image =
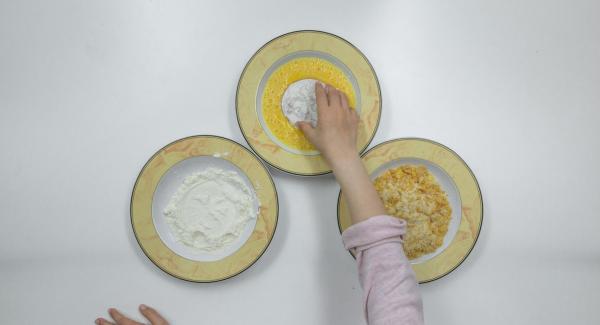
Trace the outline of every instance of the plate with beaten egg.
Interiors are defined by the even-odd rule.
[[[134,186],[131,201],[131,221],[135,236],[142,250],[154,264],[167,273],[180,279],[196,282],[215,282],[235,276],[253,265],[265,251],[274,235],[278,218],[278,200],[275,185],[266,166],[248,149],[229,139],[211,135],[199,135],[178,140],[169,144],[154,154],[142,169]]]
[[[483,208],[481,192],[476,178],[465,162],[452,150],[434,141],[415,138],[390,140],[372,148],[363,155],[362,159],[388,214],[406,221],[407,229],[403,239],[404,250],[420,283],[428,282],[441,278],[455,269],[465,260],[476,243],[481,227],[483,216]],[[342,192],[340,192],[338,203],[338,224],[341,233],[353,224]]]
[[[371,141],[378,127],[381,113],[381,93],[377,77],[373,68],[365,56],[353,45],[339,36],[319,31],[296,31],[278,37],[268,42],[255,53],[246,65],[239,80],[236,97],[236,112],[239,125],[244,137],[254,152],[272,166],[287,173],[305,176],[323,175],[332,171],[315,148],[294,123],[301,120],[317,123],[314,83],[318,82],[331,85],[347,94],[350,106],[358,112],[360,117],[357,146],[360,152],[364,151]]]

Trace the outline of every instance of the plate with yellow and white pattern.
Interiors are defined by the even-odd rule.
[[[475,175],[459,155],[444,145],[430,140],[417,138],[402,138],[388,141],[377,145],[370,149],[362,156],[362,160],[383,202],[388,214],[404,219],[407,223],[407,233],[404,238],[404,250],[420,283],[434,281],[452,272],[465,260],[477,242],[483,221],[483,206],[482,195]],[[338,202],[338,225],[341,233],[353,224],[343,193],[340,191]]]
[[[330,167],[298,128],[287,120],[281,108],[282,95],[292,83],[306,79],[313,79],[333,86],[347,94],[351,106],[360,114],[357,148],[360,152],[365,150],[373,138],[378,127],[381,114],[381,94],[378,80],[373,68],[363,53],[349,42],[338,36],[320,31],[297,31],[282,35],[268,42],[255,53],[246,65],[239,80],[236,98],[236,112],[239,125],[244,137],[255,153],[272,166],[285,172],[297,175],[308,176],[322,175],[331,172]]]
[[[212,135],[198,135],[177,140],[167,145],[155,153],[143,167],[137,179],[132,193],[130,211],[133,231],[142,250],[153,263],[162,270],[179,279],[195,282],[214,282],[224,280],[239,274],[253,265],[267,249],[274,235],[278,219],[279,209],[276,187],[266,166],[248,149],[230,139]],[[219,251],[210,254],[196,252],[175,239],[164,220],[164,207],[179,185],[193,172],[204,170],[209,167],[216,167],[236,172],[250,188],[256,197],[256,203],[259,207],[256,219],[248,224],[242,235],[234,242]]]

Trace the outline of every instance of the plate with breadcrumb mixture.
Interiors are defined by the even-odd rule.
[[[244,137],[253,150],[271,166],[288,173],[305,176],[314,176],[330,173],[331,169],[295,123],[301,120],[310,122],[316,125],[317,119],[314,86],[316,82],[329,84],[344,92],[348,98],[350,106],[359,113],[360,119],[357,147],[359,152],[364,151],[371,141],[378,127],[381,113],[381,94],[377,77],[373,68],[362,52],[349,42],[338,36],[320,31],[296,31],[278,37],[265,44],[251,58],[241,74],[236,95],[236,112],[239,125]]]
[[[474,174],[462,159],[452,150],[436,142],[424,139],[411,138],[392,140],[378,145],[366,152],[362,158],[388,214],[407,221],[407,232],[403,238],[404,251],[421,283],[432,281],[440,278],[457,268],[466,258],[476,243],[482,223],[483,211],[481,192]],[[341,233],[352,224],[342,192],[340,192],[338,207],[338,222]]]

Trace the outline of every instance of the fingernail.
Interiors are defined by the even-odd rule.
[[[146,310],[147,308],[147,306],[143,304],[140,305],[140,310]]]

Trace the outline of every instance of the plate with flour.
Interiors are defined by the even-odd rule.
[[[239,125],[243,135],[254,152],[275,168],[291,174],[306,176],[314,176],[330,173],[331,169],[315,148],[294,124],[299,121],[308,121],[314,125],[318,125],[314,87],[317,82],[330,84],[342,91],[348,96],[350,106],[358,112],[361,119],[359,124],[357,148],[360,152],[364,151],[371,141],[378,127],[381,114],[381,94],[378,80],[373,68],[363,53],[349,42],[338,36],[320,31],[296,31],[278,37],[268,42],[255,53],[246,65],[239,80],[236,96],[236,112]]]
[[[266,167],[251,151],[231,140],[217,136],[207,135],[187,137],[169,144],[153,155],[140,172],[133,191],[131,203],[131,219],[134,233],[143,251],[160,269],[178,278],[195,282],[213,282],[223,280],[239,274],[256,262],[267,248],[274,234],[278,217],[278,202],[276,188]]]
[[[415,138],[407,138],[387,141],[372,148],[365,153],[362,159],[388,214],[403,219],[407,224],[407,231],[403,239],[404,250],[420,283],[428,282],[441,278],[455,269],[466,259],[476,242],[482,225],[483,213],[482,196],[475,176],[463,160],[452,150],[434,141]],[[340,192],[338,203],[338,224],[341,233],[351,226],[351,218],[342,192]]]

